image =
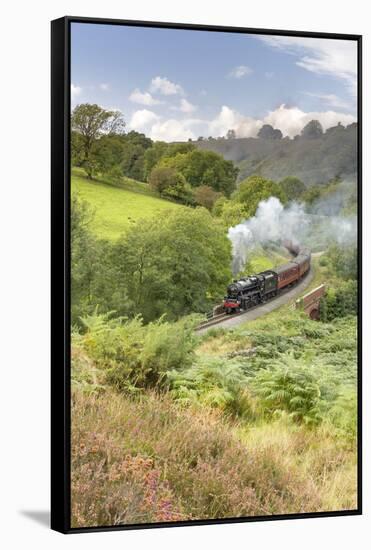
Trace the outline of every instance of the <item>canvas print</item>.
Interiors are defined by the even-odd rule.
[[[120,526],[357,511],[358,256],[357,39],[246,33],[85,22],[71,22],[70,164],[71,306],[71,528]]]

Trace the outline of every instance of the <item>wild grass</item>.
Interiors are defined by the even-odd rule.
[[[94,232],[98,237],[113,240],[118,238],[135,222],[140,219],[152,217],[156,213],[160,214],[166,211],[184,207],[156,196],[149,190],[147,184],[124,178],[120,186],[112,184],[101,179],[89,180],[81,174],[81,171],[74,169],[71,180],[71,192],[77,192],[79,197],[87,201],[92,207],[94,211],[94,222],[92,226]]]
[[[249,427],[227,420],[217,409],[185,407],[175,403],[167,394],[160,396],[150,392],[136,400],[109,390],[104,395],[89,395],[75,390],[73,396],[72,419],[72,526],[77,527],[264,515],[348,509],[356,508],[355,482],[356,468],[354,451],[346,448],[341,441],[323,429],[317,431],[293,424],[287,417],[271,423]]]

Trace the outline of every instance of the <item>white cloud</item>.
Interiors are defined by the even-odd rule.
[[[160,117],[151,111],[146,109],[142,109],[134,112],[130,120],[129,126],[134,130],[135,130],[148,132],[151,128],[154,123],[159,120]]]
[[[355,97],[357,88],[357,42],[349,40],[341,40],[318,38],[301,37],[283,36],[259,36],[260,39],[272,47],[277,48],[299,57],[295,64],[306,70],[319,74],[329,75],[335,77],[344,81],[350,93]]]
[[[239,79],[252,73],[252,69],[247,66],[243,65],[239,65],[241,66],[234,67],[228,76],[232,78],[234,78]]]
[[[294,137],[295,135],[299,134],[303,127],[311,120],[318,120],[322,125],[325,130],[336,125],[340,122],[346,125],[356,121],[356,118],[352,115],[331,110],[320,112],[305,112],[297,107],[288,107],[283,104],[275,110],[270,112],[264,117],[263,122],[272,125],[272,126],[281,130],[284,136]]]
[[[236,133],[237,137],[256,137],[257,134],[262,125],[262,123],[259,119],[255,119],[251,117],[246,116],[241,118],[236,128]]]
[[[261,119],[251,117],[243,115],[227,106],[223,106],[221,110],[215,118],[209,122],[209,133],[214,136],[225,136],[229,129],[235,129],[237,137],[256,137],[259,130],[263,124],[270,124],[275,128],[279,128],[285,136],[293,137],[301,132],[302,128],[311,120],[319,120],[325,130],[336,125],[340,122],[346,125],[356,121],[355,117],[351,115],[331,110],[320,112],[305,112],[297,107],[288,107],[283,104],[276,109],[268,112],[268,114]]]
[[[295,137],[310,120],[319,120],[325,130],[340,123],[347,125],[357,120],[354,116],[332,110],[318,112],[314,111],[308,112],[303,111],[297,107],[289,107],[283,104],[276,109],[271,111],[261,118],[255,118],[244,115],[224,104],[214,119],[210,120],[195,118],[176,119],[172,118],[166,119],[146,109],[138,110],[132,115],[129,125],[131,129],[144,132],[150,139],[168,141],[185,141],[189,139],[196,139],[199,135],[216,137],[225,136],[229,129],[234,129],[237,137],[256,137],[259,130],[263,124],[269,124],[281,130],[284,136]]]
[[[180,106],[178,107],[175,106],[171,107],[172,110],[179,111],[183,112],[188,114],[196,111],[198,106],[194,105],[184,98],[182,98],[180,102]]]
[[[187,119],[183,120],[169,119],[168,120],[156,122],[152,127],[150,137],[155,140],[174,141],[185,141],[189,139],[196,139],[196,134],[193,127],[197,126],[204,121],[196,119]]]
[[[78,86],[71,83],[71,100],[73,101],[77,99],[77,98],[81,93],[82,92],[82,88]]]
[[[224,105],[216,118],[209,122],[209,132],[211,135],[216,137],[221,136],[225,136],[228,130],[235,129],[237,137],[255,137],[262,124],[260,120],[250,117],[242,115],[236,111]]]
[[[135,111],[130,119],[129,126],[130,128],[137,131],[143,132],[149,137],[154,140],[169,141],[187,141],[189,138],[194,139],[200,134],[196,132],[197,128],[201,128],[204,124],[203,120],[192,118],[178,120],[174,118],[166,119],[146,109]]]
[[[220,112],[218,114],[209,124],[209,133],[213,136],[224,136],[229,129],[236,129],[237,126],[241,117],[237,112],[227,106],[223,105]]]
[[[156,76],[156,77],[152,79],[150,86],[150,91],[153,93],[159,93],[168,96],[168,95],[183,94],[183,90],[181,86],[171,81],[165,77]]]
[[[318,93],[304,92],[306,95],[320,99],[323,102],[335,108],[341,108],[349,109],[352,107],[349,102],[343,100],[336,95],[334,94],[322,94]]]
[[[162,103],[161,101],[154,98],[153,97],[149,92],[142,92],[137,88],[130,94],[129,99],[132,102],[148,106]]]
[[[108,83],[101,83],[99,86],[101,90],[106,91],[107,91],[111,88],[110,87]]]

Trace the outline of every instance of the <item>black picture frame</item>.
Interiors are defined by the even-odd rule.
[[[200,25],[177,23],[124,20],[66,16],[51,22],[51,528],[62,533],[73,533],[198,525],[219,524],[356,515],[362,514],[362,39],[362,35],[244,28],[238,27]],[[70,457],[71,439],[70,435],[71,421],[70,400],[71,396],[70,377],[70,151],[70,68],[71,54],[70,33],[71,23],[100,24],[200,31],[321,38],[356,41],[358,50],[358,193],[358,383],[358,509],[327,512],[284,514],[271,516],[183,521],[87,528],[71,528],[70,519],[71,477]]]

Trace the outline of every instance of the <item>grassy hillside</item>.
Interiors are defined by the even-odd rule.
[[[90,182],[79,169],[73,169],[71,185],[71,191],[78,193],[79,197],[87,201],[93,208],[95,212],[95,220],[92,226],[98,237],[109,239],[116,239],[133,223],[140,219],[150,217],[156,212],[160,213],[170,209],[172,210],[184,207],[158,197],[152,193],[146,184],[127,178],[118,186],[109,183],[99,179]]]

